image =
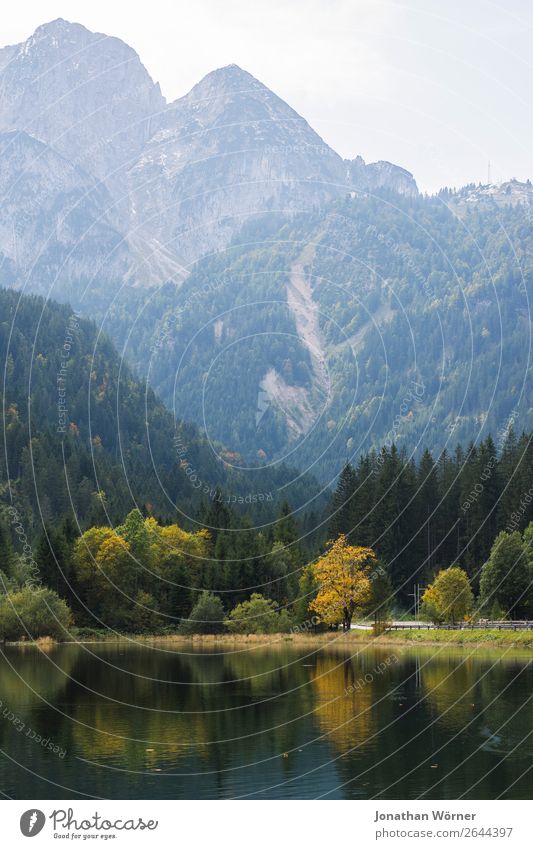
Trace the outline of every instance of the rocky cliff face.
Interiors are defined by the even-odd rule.
[[[419,194],[414,176],[408,171],[387,161],[379,161],[374,163],[366,164],[361,156],[357,156],[354,160],[347,162],[347,180],[356,190],[372,192],[379,189],[385,188],[402,195],[414,197]]]
[[[0,133],[0,196],[2,200],[0,214],[0,282],[6,286],[16,285],[34,291],[51,294],[58,299],[68,300],[74,286],[90,285],[101,278],[123,279],[132,267],[133,260],[119,232],[112,228],[105,215],[112,202],[109,193],[103,185],[64,158],[47,145],[21,131]]]
[[[0,128],[5,129],[20,129],[45,142],[68,159],[101,179],[112,180],[116,169],[130,162],[138,153],[151,135],[153,122],[165,104],[158,85],[154,84],[134,50],[118,39],[92,32],[80,25],[59,19],[38,28],[26,42],[0,51]]]
[[[37,203],[43,212],[59,203],[59,159],[52,164],[53,154],[62,156],[65,179],[77,182],[79,193],[85,193],[87,179],[96,178],[108,194],[99,209],[99,227],[122,234],[121,262],[112,261],[108,273],[115,275],[125,268],[126,279],[141,285],[184,279],[195,260],[208,253],[224,249],[248,219],[266,214],[293,215],[303,210],[317,209],[353,189],[368,191],[384,187],[405,194],[417,193],[413,176],[389,163],[365,164],[360,157],[347,164],[318,136],[301,116],[247,72],[234,65],[211,72],[185,96],[168,105],[134,51],[119,39],[92,32],[80,25],[60,19],[40,27],[26,42],[0,50],[0,132],[23,131],[22,147],[28,149],[28,138],[34,138],[46,146],[31,162],[32,179],[40,182],[39,191],[24,197],[22,191],[11,194],[9,209],[16,219],[18,202],[21,213],[27,203]],[[13,262],[23,262],[27,253],[19,251],[14,259],[6,235],[0,244],[0,249]],[[91,267],[92,240],[80,229],[75,236],[86,243],[85,255]],[[0,232],[10,230],[6,205],[0,213]],[[13,138],[6,148],[5,169],[12,168]],[[33,248],[39,249],[37,230],[32,230]],[[24,186],[19,174],[18,187]]]
[[[342,161],[297,113],[253,77],[235,65],[210,73],[184,97],[169,106],[162,117],[161,125],[129,172],[129,194],[132,211],[132,224],[140,226],[144,232],[155,229],[158,240],[189,264],[204,254],[225,247],[247,218],[266,213],[290,214],[324,204],[343,191],[344,173]]]

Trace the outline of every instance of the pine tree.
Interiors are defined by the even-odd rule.
[[[0,520],[0,572],[4,574],[6,577],[10,577],[12,573],[13,561],[15,555],[10,534],[4,523]],[[0,585],[0,591],[2,588]]]
[[[44,585],[53,590],[63,598],[70,598],[69,586],[70,578],[70,550],[63,533],[59,530],[46,526],[38,539],[35,550],[35,559],[38,566],[41,579]]]
[[[355,509],[354,498],[357,486],[357,477],[353,468],[350,463],[346,463],[339,477],[337,485],[332,501],[330,511],[329,534],[332,539],[336,539],[339,535],[344,534],[351,538],[352,533],[355,532]]]

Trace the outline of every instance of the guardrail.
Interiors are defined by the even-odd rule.
[[[393,624],[388,626],[386,630],[432,630],[434,629],[445,630],[511,630],[515,631],[522,630],[533,630],[533,621],[522,620],[524,621],[503,621],[493,622],[471,623],[445,624],[436,624],[424,622],[407,624]]]

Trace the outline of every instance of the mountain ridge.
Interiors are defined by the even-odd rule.
[[[117,37],[93,32],[80,24],[60,18],[42,25],[25,41],[0,50],[0,131],[24,130],[105,184],[112,200],[103,214],[111,227],[121,232],[131,257],[124,279],[142,286],[182,280],[199,257],[228,245],[248,218],[276,211],[290,217],[306,209],[323,206],[350,189],[367,190],[389,184],[398,191],[417,192],[415,181],[402,169],[381,163],[365,164],[360,157],[345,163],[292,107],[239,65],[231,64],[207,73],[188,93],[169,103],[133,48]]]

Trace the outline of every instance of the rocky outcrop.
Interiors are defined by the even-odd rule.
[[[385,188],[402,195],[411,196],[418,196],[418,187],[412,174],[408,171],[387,161],[382,161],[366,164],[361,156],[357,156],[354,160],[347,162],[347,169],[348,181],[355,190],[371,192]]]

